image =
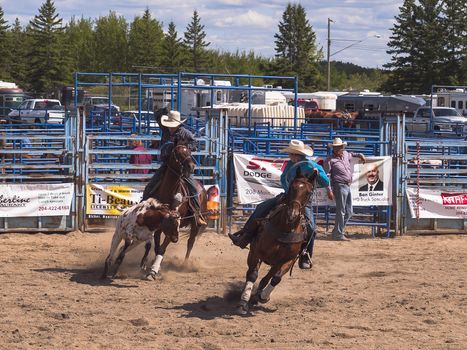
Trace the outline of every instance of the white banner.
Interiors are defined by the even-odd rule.
[[[419,191],[419,205],[417,206],[417,190],[414,188],[407,188],[407,196],[409,203],[410,210],[412,218],[417,218],[417,208],[419,212],[419,218],[424,218],[433,219],[437,218],[450,219],[467,219],[467,192],[446,192],[441,190],[420,188]]]
[[[284,158],[258,157],[258,156],[242,154],[234,154],[234,160],[238,199],[241,204],[256,204],[283,192],[280,180],[280,176],[285,166],[288,159]],[[353,177],[353,182],[351,186],[353,204],[360,206],[382,206],[391,205],[392,199],[392,161],[391,157],[367,157],[366,164],[360,164],[358,159],[352,159]],[[318,205],[334,205],[334,203],[328,199],[326,189],[318,189],[315,193],[315,197],[312,201]],[[310,159],[312,159],[321,165],[325,159],[315,157]]]
[[[74,183],[62,183],[60,184],[4,184],[0,185],[0,217],[22,217],[45,216],[56,216],[69,215],[71,207],[71,203],[74,193]]]

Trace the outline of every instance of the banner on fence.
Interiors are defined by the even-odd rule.
[[[60,184],[6,184],[0,185],[0,217],[23,217],[46,216],[58,216],[69,215],[74,191],[74,183],[62,183]]]
[[[143,194],[144,187],[133,187],[118,185],[88,184],[86,194],[86,215],[90,218],[110,218],[119,216],[124,209],[140,202]]]
[[[234,154],[234,163],[237,187],[238,199],[241,204],[255,204],[277,195],[283,191],[280,181],[280,176],[285,166],[288,159],[284,158],[260,157],[254,155],[238,154]],[[392,196],[392,162],[391,157],[368,157],[365,164],[358,163],[358,160],[353,159],[352,167],[353,169],[353,182],[351,185],[353,205],[364,206],[385,206],[391,204]],[[334,205],[334,203],[328,199],[326,189],[318,189],[315,193],[315,197],[312,201],[318,205]],[[324,158],[311,158],[317,162],[323,165]]]
[[[418,208],[419,218],[424,218],[433,219],[437,218],[448,219],[467,219],[467,192],[448,192],[436,189],[419,188],[419,203],[417,206],[417,189],[413,188],[407,188],[407,196],[412,218],[416,218]]]
[[[216,185],[204,185],[204,189],[206,190],[207,196],[207,207],[208,213],[206,214],[206,218],[213,220],[215,220],[219,218],[220,203],[220,192],[219,187],[216,183]]]

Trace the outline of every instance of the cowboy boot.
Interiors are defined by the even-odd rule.
[[[308,242],[303,242],[301,252],[299,258],[299,268],[302,269],[311,269],[313,264],[312,263],[310,252],[309,253],[310,248]]]
[[[233,244],[243,249],[253,240],[255,233],[253,230],[249,230],[245,228],[244,228],[239,231],[233,234],[229,234],[229,238],[232,240]]]
[[[201,213],[199,213],[195,215],[198,227],[199,226],[207,226],[207,223],[203,217]]]

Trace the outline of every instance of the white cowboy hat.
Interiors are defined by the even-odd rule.
[[[284,153],[301,154],[307,156],[312,156],[313,154],[313,149],[310,147],[304,144],[302,141],[298,140],[292,139],[287,147],[281,150],[280,152]]]
[[[162,115],[161,120],[161,122],[162,126],[169,127],[178,127],[178,126],[186,121],[186,119],[181,120],[181,116],[180,112],[176,111],[171,111],[166,115]]]
[[[329,148],[330,147],[334,147],[345,146],[347,145],[347,142],[343,142],[341,138],[335,137],[337,138],[334,138],[332,143],[328,143]]]

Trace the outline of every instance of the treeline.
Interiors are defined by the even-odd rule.
[[[165,29],[162,23],[152,16],[149,9],[129,22],[112,11],[96,19],[72,17],[65,26],[52,1],[46,0],[31,21],[23,28],[18,19],[12,24],[7,22],[0,6],[0,79],[14,82],[29,91],[45,96],[59,86],[73,84],[73,72],[116,72],[175,73],[179,71],[236,74],[299,76],[299,91],[313,91],[326,89],[326,64],[323,60],[323,49],[316,46],[316,35],[301,4],[287,4],[274,36],[275,57],[267,58],[250,51],[225,52],[211,49],[199,14],[196,10],[181,33],[172,21]],[[350,63],[332,62],[331,87],[338,90],[383,90],[387,92],[421,93],[428,92],[430,84],[466,84],[466,11],[465,0],[405,0],[395,24],[388,51],[392,56],[386,71],[360,67]],[[287,81],[275,82],[287,86]]]
[[[467,0],[405,0],[399,10],[400,12],[392,29],[392,35],[388,44],[388,52],[391,56],[391,61],[385,66],[390,72],[387,80],[383,86],[384,90],[410,94],[419,93],[430,93],[432,84],[443,85],[467,85]]]

